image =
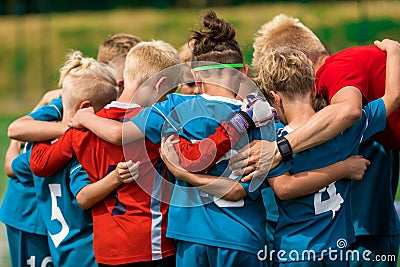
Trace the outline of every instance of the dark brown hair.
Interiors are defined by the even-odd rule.
[[[198,31],[193,30],[189,39],[189,41],[194,40],[193,47],[192,61],[208,61],[226,64],[237,63],[243,63],[243,56],[240,48],[235,38],[235,31],[231,24],[222,19],[219,19],[214,11],[208,10],[204,15],[201,29]]]

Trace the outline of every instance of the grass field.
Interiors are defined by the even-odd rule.
[[[0,96],[0,166],[4,166],[4,154],[9,142],[6,136],[7,125],[17,117],[27,113],[39,99],[44,91],[55,88],[58,76],[57,70],[63,62],[65,54],[72,49],[79,49],[87,56],[96,57],[98,45],[111,33],[124,32],[135,34],[145,40],[162,39],[178,47],[185,43],[188,33],[197,24],[201,8],[159,9],[147,8],[143,9],[121,9],[98,12],[80,12],[25,16],[21,17],[7,16],[0,17]],[[289,2],[214,8],[218,14],[233,24],[237,33],[237,38],[244,52],[247,63],[251,63],[252,51],[252,42],[254,35],[261,25],[279,13],[284,13],[299,18],[316,33],[332,52],[351,46],[371,44],[375,39],[390,38],[400,40],[400,1],[327,1],[323,3],[295,3]],[[4,172],[0,172],[0,200],[8,183]],[[2,254],[0,253],[0,266],[8,266],[7,258],[2,262]],[[0,241],[4,241],[3,230],[0,228]],[[4,242],[0,242],[0,252],[4,247]],[[400,200],[399,192],[396,198]]]

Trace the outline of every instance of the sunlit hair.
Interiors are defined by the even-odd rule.
[[[254,48],[252,67],[258,72],[261,57],[272,49],[277,47],[284,46],[302,51],[312,62],[315,65],[322,55],[327,55],[328,53],[325,47],[314,33],[300,22],[299,19],[280,14],[272,19],[271,21],[264,24],[260,29],[256,35],[253,46]]]
[[[180,63],[177,50],[171,45],[165,42],[160,40],[145,42],[141,42],[132,49],[131,49],[126,58],[125,64],[124,75],[124,80],[133,83],[141,84],[149,78],[162,70]]]
[[[193,46],[192,61],[204,61],[228,64],[235,63],[243,63],[243,56],[239,45],[235,39],[235,31],[231,24],[222,19],[217,18],[215,12],[209,9],[204,15],[201,29],[198,31],[193,30],[189,40],[193,42]]]
[[[77,109],[80,103],[85,100],[89,100],[96,112],[112,100],[115,100],[118,93],[118,90],[113,70],[105,64],[98,62],[92,58],[85,58],[80,51],[75,51],[69,55],[65,65],[60,70],[60,79],[59,84],[62,88],[62,95],[64,108],[67,110],[72,110]]]
[[[192,40],[182,45],[178,50],[179,60],[180,58],[181,62],[190,62],[192,59],[192,53],[194,40]]]
[[[128,53],[130,49],[142,41],[140,38],[130,34],[122,33],[119,33],[108,36],[99,47],[97,58],[98,61],[107,64],[115,57],[119,55],[126,54]]]
[[[266,98],[270,101],[274,101],[270,94],[271,91],[280,92],[291,99],[296,96],[305,96],[314,92],[314,73],[312,64],[305,54],[300,51],[285,47],[277,47],[279,48],[273,49],[260,59],[260,68],[257,76],[255,80]]]
[[[118,83],[119,80],[123,80],[123,73],[125,66],[125,62],[127,54],[121,54],[123,55],[119,55],[113,58],[108,64],[114,71],[115,73],[115,77]]]

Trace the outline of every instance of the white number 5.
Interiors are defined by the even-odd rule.
[[[49,187],[51,195],[52,205],[51,220],[57,220],[61,223],[62,228],[60,232],[54,235],[49,232],[49,234],[55,246],[57,248],[62,241],[69,233],[69,228],[64,218],[60,209],[57,204],[57,197],[61,197],[61,185],[59,184],[49,184]]]

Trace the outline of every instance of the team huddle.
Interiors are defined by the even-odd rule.
[[[11,141],[6,154],[5,172],[9,177],[7,190],[0,212],[0,219],[6,226],[12,266],[152,266],[157,267],[294,266],[396,266],[400,240],[400,222],[394,206],[399,171],[400,127],[400,44],[392,40],[375,41],[374,46],[352,47],[330,56],[317,36],[297,19],[281,14],[262,26],[254,40],[254,51],[251,69],[246,65],[232,26],[210,10],[204,13],[200,30],[192,30],[187,43],[178,50],[164,41],[144,41],[130,34],[113,34],[100,45],[97,60],[85,57],[78,51],[71,53],[60,70],[59,89],[46,93],[32,112],[14,121],[7,130]]]

